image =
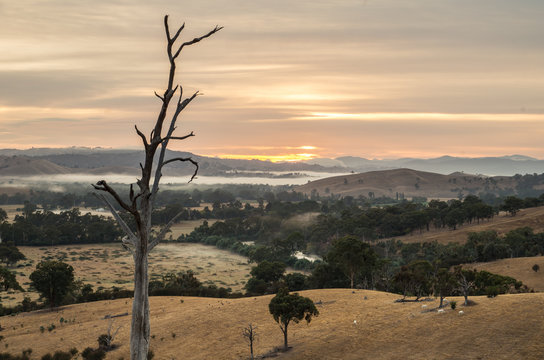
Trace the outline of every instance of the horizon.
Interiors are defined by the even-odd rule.
[[[166,79],[167,62],[162,17],[169,13],[172,26],[186,22],[183,41],[206,32],[217,24],[226,28],[187,51],[180,60],[177,80],[188,94],[199,89],[203,93],[181,114],[179,134],[194,131],[196,136],[170,148],[211,157],[268,160],[276,162],[355,156],[372,159],[459,157],[500,157],[515,153],[544,160],[541,140],[544,136],[544,47],[539,34],[544,33],[544,3],[533,0],[514,2],[502,0],[447,0],[441,1],[367,0],[276,2],[215,1],[182,4],[164,0],[153,4],[120,0],[94,1],[92,5],[54,0],[46,3],[30,0],[1,4],[0,63],[0,147],[110,147],[139,147],[139,139],[132,128],[136,124],[147,134],[160,105],[152,92],[163,92]]]
[[[430,160],[448,157],[463,159],[501,158],[524,157],[530,158],[532,160],[544,160],[544,158],[538,158],[522,154],[506,154],[494,156],[459,156],[448,154],[443,154],[438,156],[428,157],[398,157],[382,158],[376,157],[368,158],[353,154],[349,154],[332,158],[322,157],[295,159],[285,160],[277,159],[280,157],[255,158],[248,156],[234,157],[223,157],[219,155],[209,155],[199,154],[189,151],[185,151],[194,155],[206,157],[230,160],[252,160],[267,161],[275,163],[292,163],[322,159],[327,160],[336,160],[343,157],[352,157],[364,159],[372,161],[389,161],[407,159]],[[65,150],[69,149],[80,150],[85,150],[124,151],[143,151],[143,149],[136,147],[127,147],[121,148],[107,147],[95,146],[97,147],[77,146],[66,146],[64,147],[38,147],[16,148],[0,148],[0,152],[5,151],[50,150]],[[180,150],[169,150],[172,151],[182,151]]]

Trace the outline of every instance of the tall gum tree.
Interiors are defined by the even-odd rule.
[[[135,124],[136,133],[141,139],[144,147],[145,157],[144,164],[140,163],[141,177],[136,181],[137,189],[130,185],[128,203],[103,179],[92,185],[97,191],[96,195],[103,201],[126,234],[122,241],[123,246],[132,253],[134,261],[134,290],[130,342],[130,355],[133,360],[143,360],[148,357],[150,332],[148,286],[148,255],[163,238],[178,216],[176,216],[153,237],[151,237],[151,214],[161,178],[163,167],[174,162],[188,162],[194,165],[195,170],[189,182],[196,176],[198,169],[198,163],[191,158],[178,157],[166,159],[166,150],[170,141],[184,140],[193,136],[193,132],[180,136],[173,136],[176,129],[176,122],[181,112],[199,95],[198,90],[184,99],[182,85],[174,85],[177,59],[185,47],[195,44],[219,31],[222,27],[217,26],[206,34],[185,42],[177,41],[186,24],[182,25],[171,35],[167,14],[164,18],[164,25],[167,43],[166,48],[170,67],[168,77],[167,87],[163,95],[155,94],[162,103],[157,119],[148,138]],[[124,210],[132,216],[136,225],[134,233],[117,212],[111,198]],[[176,104],[172,107],[173,113],[169,118],[169,125],[166,120],[172,100],[178,92]]]

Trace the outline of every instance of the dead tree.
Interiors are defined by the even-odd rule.
[[[151,214],[161,178],[164,166],[176,162],[188,162],[194,165],[195,170],[189,182],[196,176],[198,169],[198,163],[191,158],[177,157],[165,159],[166,151],[169,141],[179,141],[194,136],[193,132],[180,136],[174,136],[177,121],[180,114],[198,95],[198,91],[183,99],[183,88],[179,85],[174,86],[176,67],[176,60],[185,47],[195,44],[219,31],[222,27],[217,26],[206,34],[188,41],[175,44],[184,28],[184,23],[172,36],[168,23],[168,16],[164,16],[164,22],[167,44],[166,48],[170,67],[168,76],[167,87],[163,95],[155,94],[162,104],[156,121],[153,128],[148,137],[135,126],[136,133],[141,138],[145,152],[144,164],[140,163],[141,177],[137,181],[137,190],[131,183],[127,203],[104,179],[93,185],[95,189],[110,195],[110,198],[101,193],[96,194],[104,202],[126,234],[122,241],[123,246],[132,253],[135,265],[134,272],[134,293],[130,341],[131,359],[147,359],[150,331],[149,316],[148,279],[148,254],[164,237],[167,231],[177,217],[173,219],[152,238],[151,233]],[[125,211],[129,213],[135,221],[136,227],[134,232],[122,219],[116,211],[111,198]],[[169,124],[165,123],[170,104],[177,91],[177,99]]]
[[[242,333],[244,337],[248,342],[250,349],[250,360],[254,360],[254,350],[253,346],[257,336],[256,329],[258,328],[250,322],[247,327],[243,328]]]

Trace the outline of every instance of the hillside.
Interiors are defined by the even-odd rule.
[[[521,281],[530,288],[532,288],[536,291],[544,291],[544,256],[539,256],[535,257],[527,257],[503,259],[484,263],[464,264],[465,267],[473,268],[503,275],[509,276]],[[532,268],[535,263],[539,265],[541,270],[537,272],[533,271]]]
[[[4,168],[0,175],[21,175],[64,174],[68,171],[80,174],[102,174],[106,173],[125,174],[136,174],[139,170],[139,163],[143,161],[143,152],[138,150],[90,149],[68,148],[70,149],[46,149],[16,150],[0,150],[0,159],[13,159],[4,164]],[[277,163],[268,161],[252,160],[226,159],[196,155],[188,152],[167,151],[166,158],[185,158],[190,157],[199,163],[199,174],[207,176],[217,176],[221,175],[242,176],[247,172],[252,173],[252,176],[272,176],[276,174],[261,174],[269,172],[297,172],[306,171],[332,173],[347,172],[346,168],[334,167],[324,167],[320,165],[293,162]],[[190,164],[181,162],[174,162],[165,169],[165,175],[191,175],[195,169]],[[35,171],[30,165],[24,166],[30,160],[43,163],[44,168],[49,168],[48,172]],[[15,159],[19,159],[17,168],[12,163]],[[47,165],[53,163],[56,167]]]
[[[431,228],[431,231],[420,233],[417,231],[410,235],[396,237],[394,238],[406,243],[425,242],[437,241],[437,243],[446,244],[450,242],[462,243],[466,241],[467,237],[470,232],[475,232],[492,230],[496,231],[501,235],[520,227],[531,227],[536,232],[544,232],[544,207],[537,207],[520,210],[517,215],[512,217],[506,213],[502,212],[491,220],[487,221],[483,221],[479,224],[475,223],[461,226],[457,230],[443,229],[437,230]]]
[[[295,190],[310,195],[317,192],[320,196],[327,196],[331,194],[356,197],[361,196],[368,197],[372,196],[377,197],[384,196],[395,198],[403,194],[405,198],[411,198],[415,196],[433,199],[449,199],[483,192],[497,193],[513,193],[520,184],[518,177],[507,177],[503,176],[489,177],[473,175],[458,172],[446,175],[403,168],[391,170],[373,171],[357,174],[330,177],[310,182],[295,188]],[[539,184],[533,184],[530,188],[543,190],[539,180]]]
[[[544,315],[544,293],[503,295],[496,298],[473,297],[479,305],[463,309],[464,316],[448,308],[444,314],[422,311],[421,303],[394,303],[397,295],[366,290],[330,289],[301,292],[318,303],[320,314],[308,326],[304,323],[289,325],[290,351],[279,355],[279,359],[526,359],[540,359],[544,351],[544,335],[542,319]],[[271,296],[230,300],[183,297],[163,297],[151,299],[151,347],[157,359],[246,359],[250,352],[240,330],[250,322],[257,326],[258,338],[255,348],[257,354],[262,355],[283,344],[281,331],[268,312],[268,306]],[[45,352],[76,347],[81,351],[88,346],[96,346],[96,338],[107,330],[108,322],[103,316],[131,313],[130,299],[115,300],[68,306],[53,312],[40,311],[1,318],[5,346],[10,352],[19,353],[22,349],[33,348],[33,357],[40,358]],[[108,359],[128,358],[128,343],[130,315],[115,318],[113,329],[122,326],[114,342],[121,346],[108,354]],[[435,301],[425,303],[430,309],[439,303]],[[51,323],[57,326],[52,332],[46,331]],[[61,325],[59,318],[70,321]],[[44,326],[46,330],[42,333],[39,326]]]
[[[10,157],[6,156],[0,156],[0,176],[11,176],[15,175],[19,176],[36,175],[64,174],[68,174],[72,172],[72,170],[63,166],[44,159],[40,159],[24,156],[14,156]]]

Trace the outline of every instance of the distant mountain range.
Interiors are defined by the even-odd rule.
[[[470,158],[446,156],[428,159],[406,158],[388,160],[370,159],[349,156],[332,159],[315,159],[304,161],[308,164],[327,166],[344,167],[357,173],[370,171],[406,168],[443,174],[450,174],[456,172],[460,172],[490,176],[512,176],[516,174],[522,174],[544,173],[544,161],[530,157],[521,155],[510,155],[512,156]]]
[[[405,168],[441,174],[449,174],[457,172],[487,176],[544,173],[544,161],[526,156],[517,155],[494,157],[467,158],[446,156],[430,159],[406,158],[389,160],[367,159],[359,157],[347,156],[334,159],[322,158],[298,162],[273,163],[269,161],[225,159],[195,155],[187,152],[168,151],[168,157],[191,157],[198,162],[200,167],[199,174],[205,176],[230,176],[234,177],[255,176],[269,177],[282,176],[296,176],[300,173],[307,172],[336,173],[359,173],[371,171]],[[71,147],[69,148],[34,148],[25,150],[9,149],[0,149],[0,176],[22,176],[48,174],[70,174],[74,173],[93,174],[102,174],[111,173],[137,175],[139,171],[139,164],[143,159],[143,152],[138,150],[127,150],[96,148]],[[192,165],[184,163],[173,163],[165,175],[188,175],[193,173]],[[291,174],[277,174],[280,172],[291,172]]]
[[[70,148],[50,149],[52,148],[23,150],[7,149],[0,150],[0,176],[23,176],[49,174],[107,174],[105,173],[139,175],[139,163],[143,161],[143,151],[129,150],[75,148]],[[295,163],[275,163],[267,161],[253,160],[222,159],[218,158],[201,156],[186,152],[167,151],[166,158],[183,157],[190,157],[199,163],[199,174],[205,176],[220,176],[243,177],[251,176],[272,177],[297,176],[297,173],[308,172],[341,173],[348,171],[343,167],[325,167],[317,164]],[[191,163],[173,162],[164,171],[165,175],[189,175],[193,173],[194,169]],[[280,173],[291,172],[290,174],[277,174]]]

